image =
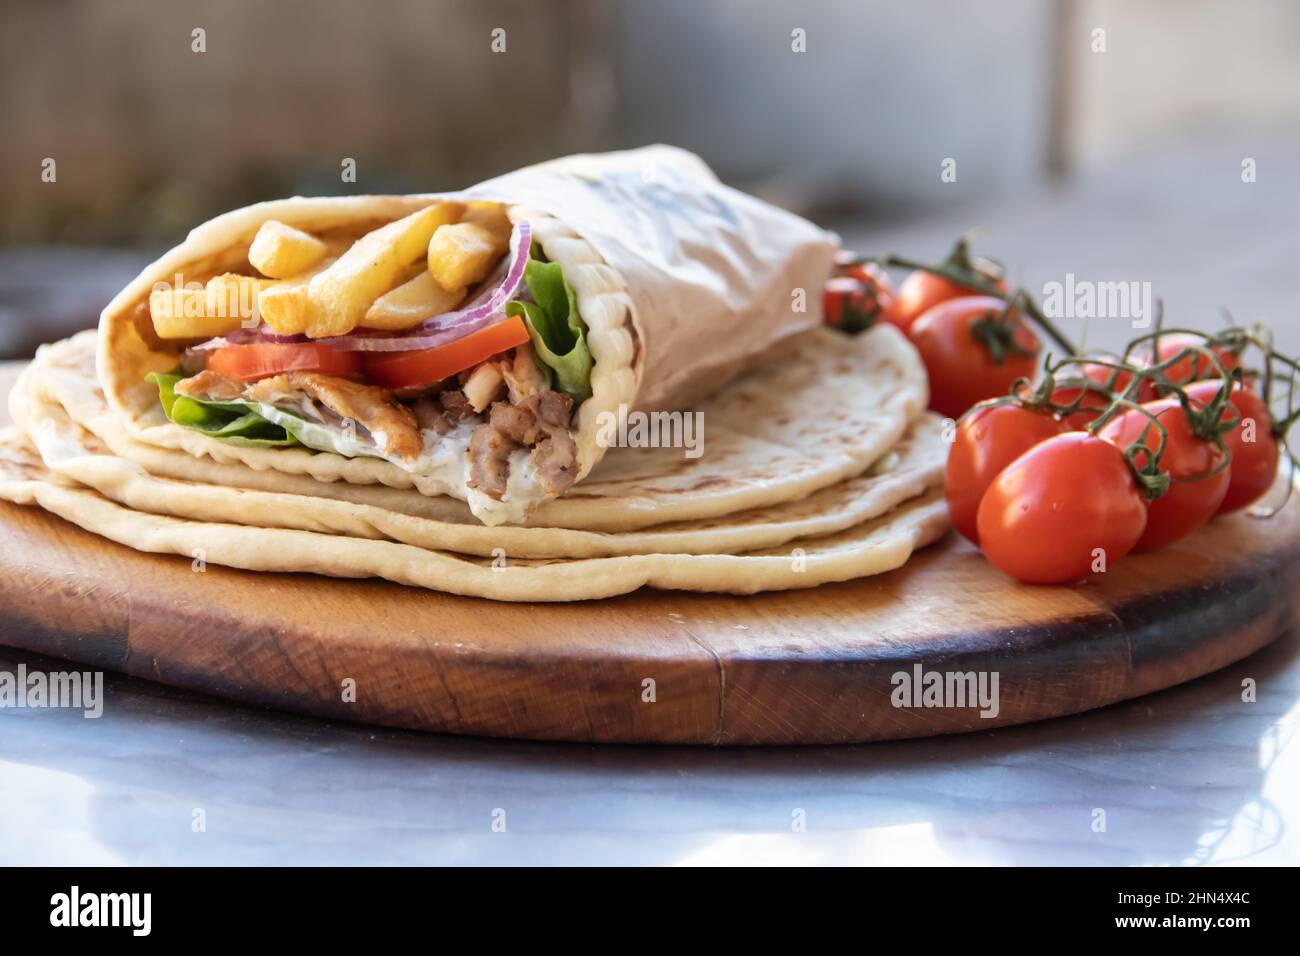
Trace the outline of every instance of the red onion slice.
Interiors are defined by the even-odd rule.
[[[403,333],[389,336],[362,333],[316,340],[337,349],[348,351],[404,351],[432,348],[455,341],[496,322],[503,318],[506,304],[517,296],[523,284],[523,276],[531,245],[531,229],[528,222],[520,221],[514,225],[510,241],[510,257],[505,276],[500,283],[462,309],[438,315]]]
[[[191,348],[197,351],[209,350],[238,345],[263,344],[300,344],[312,341],[302,334],[279,334],[264,324],[252,329],[239,329],[220,337],[208,340]]]

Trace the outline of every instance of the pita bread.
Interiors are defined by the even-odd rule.
[[[703,455],[689,459],[682,448],[612,448],[590,478],[561,498],[547,502],[525,522],[528,526],[604,532],[627,531],[672,522],[699,521],[796,500],[859,474],[888,453],[928,401],[927,379],[918,354],[892,326],[883,325],[851,339],[831,330],[815,329],[775,348],[777,352],[699,407],[703,428]],[[217,485],[336,499],[440,521],[475,522],[465,503],[450,497],[424,495],[411,488],[408,474],[383,462],[353,460],[303,449],[239,448],[172,425],[156,425],[174,439],[175,446],[145,441],[116,414],[92,375],[97,334],[88,332],[42,347],[33,366],[66,380],[57,392],[72,418],[101,437],[118,456],[134,461],[157,476]],[[399,486],[380,484],[373,465],[386,465],[382,478]]]
[[[423,549],[408,544],[312,532],[187,520],[130,510],[47,469],[33,445],[15,428],[0,430],[0,498],[20,504],[37,505],[93,533],[143,552],[183,555],[188,559],[256,571],[309,572],[338,577],[376,577],[402,584],[494,600],[551,602],[597,599],[630,592],[641,587],[750,594],[762,591],[803,588],[880,573],[902,566],[915,550],[941,537],[948,527],[947,510],[941,491],[935,489],[888,514],[834,535],[807,539],[788,549],[767,549],[739,555],[637,555],[566,561],[513,560],[504,562]]]
[[[488,557],[577,558],[657,553],[726,554],[776,547],[796,539],[838,532],[876,517],[941,483],[946,450],[938,417],[926,414],[917,419],[897,447],[871,470],[794,502],[741,512],[724,518],[657,525],[650,529],[612,533],[555,528],[488,527],[471,520],[445,521],[320,497],[154,477],[138,463],[119,457],[101,430],[112,427],[113,417],[84,375],[39,362],[25,372],[10,400],[13,414],[51,471],[94,489],[107,498],[134,510],[199,520],[333,533],[359,538],[394,540],[427,548]]]

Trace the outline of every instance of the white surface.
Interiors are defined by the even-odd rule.
[[[708,749],[555,745],[454,738],[336,724],[247,709],[129,679],[109,677],[104,717],[91,721],[69,711],[0,709],[0,864],[309,864],[626,863],[680,865],[716,863],[1065,864],[1151,865],[1300,863],[1300,746],[1300,635],[1293,634],[1245,662],[1179,688],[1088,714],[988,733],[840,748]],[[1248,676],[1258,683],[1258,703],[1241,702],[1241,681]],[[506,810],[506,833],[491,832],[492,813]],[[206,811],[206,832],[191,831],[194,809]],[[1106,833],[1091,829],[1096,808],[1106,810]],[[796,809],[806,812],[807,832],[791,832]],[[0,651],[0,669],[15,670],[19,657]]]

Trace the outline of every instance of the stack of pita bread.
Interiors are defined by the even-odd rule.
[[[102,314],[99,328],[43,347],[9,396],[14,426],[0,434],[0,498],[42,508],[127,547],[255,571],[374,577],[449,593],[510,601],[571,601],[609,597],[644,587],[738,593],[808,587],[891,571],[948,529],[941,483],[946,450],[939,419],[924,411],[929,393],[923,364],[905,337],[886,325],[853,337],[819,326],[817,310],[791,309],[792,290],[819,293],[835,249],[833,238],[792,216],[722,186],[689,153],[657,147],[601,157],[576,157],[502,177],[462,194],[508,203],[512,220],[530,219],[536,240],[574,286],[593,354],[592,393],[573,416],[580,473],[572,487],[502,517],[479,506],[466,483],[428,480],[381,457],[353,457],[307,447],[263,447],[227,442],[168,420],[146,375],[174,368],[187,343],[161,342],[140,327],[141,305],[159,280],[225,269],[267,219],[320,231],[353,220],[370,229],[443,197],[360,197],[258,204],[213,220],[141,274]],[[619,416],[668,409],[697,414],[702,430],[692,448],[628,446],[594,439],[601,410]]]

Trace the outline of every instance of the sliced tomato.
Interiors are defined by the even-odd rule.
[[[513,316],[447,344],[428,349],[397,352],[365,352],[364,368],[367,375],[377,383],[390,388],[405,388],[433,384],[472,367],[497,354],[525,343],[530,339],[527,329],[521,317]]]
[[[311,371],[344,378],[357,376],[363,367],[358,353],[338,351],[328,346],[314,343],[261,343],[228,346],[212,351],[207,360],[207,368],[214,372],[245,381],[254,381],[289,371]]]

